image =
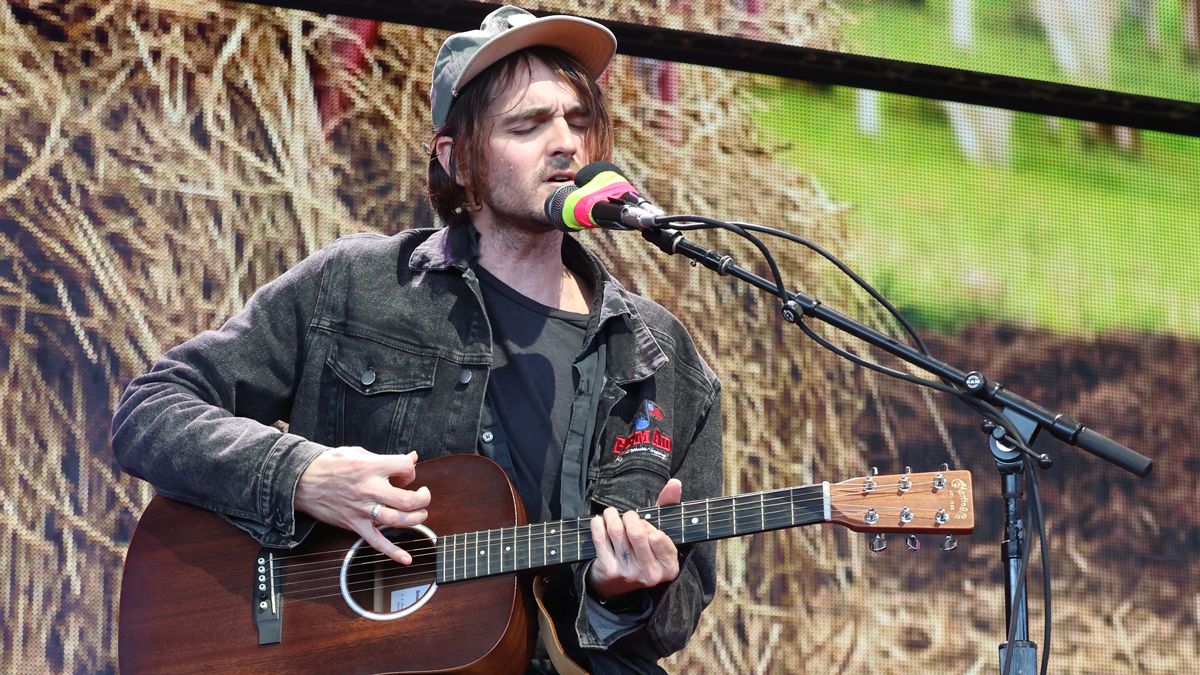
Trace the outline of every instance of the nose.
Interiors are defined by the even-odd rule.
[[[559,116],[553,120],[551,127],[551,138],[548,150],[551,155],[562,155],[573,156],[579,149],[583,134],[569,124],[565,117]]]

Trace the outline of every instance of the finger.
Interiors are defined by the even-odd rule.
[[[661,491],[656,501],[657,506],[675,505],[680,503],[682,495],[682,484],[680,480],[673,478],[668,481]]]
[[[605,528],[615,556],[622,562],[629,562],[629,548],[626,539],[625,526],[617,510],[612,507],[608,507],[602,512]]]
[[[410,554],[394,544],[375,527],[369,525],[361,528],[356,528],[356,532],[369,544],[376,550],[397,562],[406,565],[411,564],[413,558]]]
[[[421,523],[427,519],[428,513],[426,509],[404,510],[400,510],[389,507],[384,507],[379,510],[378,517],[378,522],[382,526],[401,528],[406,527],[412,527]]]
[[[386,474],[393,485],[397,487],[404,487],[413,481],[416,477],[415,466],[417,462],[417,454],[415,450],[404,455],[381,456]]]
[[[603,516],[598,515],[591,518],[589,525],[594,546],[596,553],[598,566],[602,569],[611,569],[615,564],[613,548],[607,534],[607,530]]]
[[[654,527],[643,521],[636,511],[626,511],[622,517],[626,538],[633,553],[634,561],[644,569],[655,564],[657,560],[650,546],[648,527]]]
[[[394,489],[384,489],[378,497],[378,501],[391,508],[403,511],[412,511],[427,508],[431,501],[431,494],[427,486],[422,486],[416,490]]]
[[[679,570],[678,548],[668,535],[660,530],[656,530],[649,535],[649,544],[654,556],[658,563],[664,570],[664,576],[663,581],[670,581],[678,576]]]

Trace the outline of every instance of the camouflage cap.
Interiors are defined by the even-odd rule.
[[[452,103],[464,86],[495,62],[517,51],[534,46],[546,46],[560,49],[577,59],[593,77],[598,78],[609,64],[616,50],[616,39],[609,29],[593,21],[576,17],[556,15],[539,18],[519,7],[505,6],[490,13],[483,21],[480,29],[452,35],[445,40],[436,57],[430,94],[433,125],[436,130],[445,123]]]

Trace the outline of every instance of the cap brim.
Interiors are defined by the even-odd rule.
[[[472,56],[453,85],[452,95],[456,97],[463,87],[488,67],[508,55],[526,48],[537,46],[546,46],[560,49],[577,59],[593,78],[598,78],[607,67],[616,51],[616,38],[607,28],[595,22],[577,17],[555,15],[540,18],[510,29],[491,39]]]

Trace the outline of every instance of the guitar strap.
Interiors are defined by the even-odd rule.
[[[545,594],[549,585],[549,575],[540,574],[535,577],[533,584],[533,595],[537,605],[538,613],[539,633],[552,664],[560,675],[588,675],[587,671],[582,668],[566,654],[558,637],[552,620],[549,615],[544,599]]]

